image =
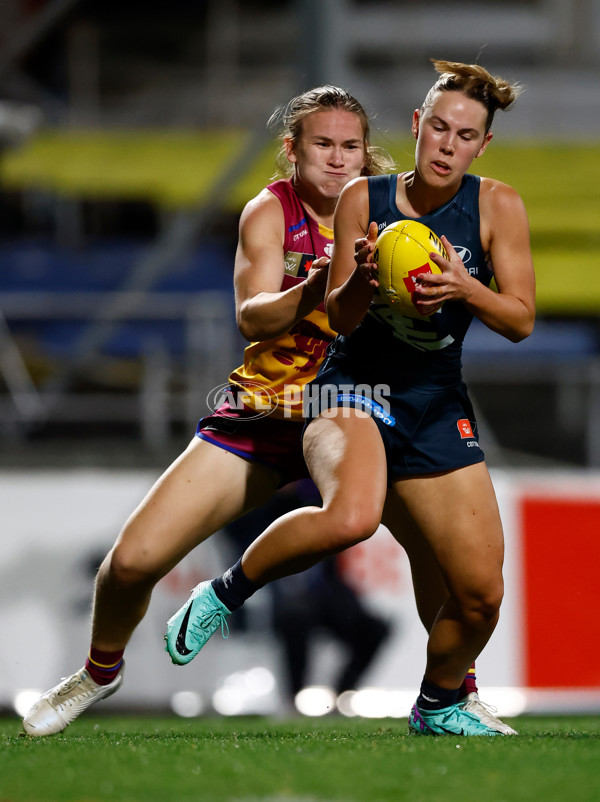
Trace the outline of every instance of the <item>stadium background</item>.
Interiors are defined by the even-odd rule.
[[[429,56],[475,61],[526,85],[518,105],[495,123],[497,139],[476,168],[516,186],[529,210],[538,284],[538,322],[531,338],[515,347],[475,324],[466,344],[465,367],[501,504],[507,537],[507,595],[500,625],[479,664],[486,696],[508,713],[530,710],[600,710],[597,561],[600,508],[599,212],[600,206],[600,7],[594,0],[436,3],[329,0],[170,2],[169,11],[140,3],[4,0],[0,14],[0,497],[5,532],[0,542],[0,705],[10,710],[18,690],[46,688],[79,665],[87,645],[91,577],[123,520],[155,477],[186,445],[210,389],[222,382],[244,346],[234,326],[231,285],[237,218],[243,204],[271,177],[274,147],[264,123],[274,107],[308,86],[328,81],[346,86],[375,116],[375,140],[410,167],[409,117],[433,80]],[[214,638],[199,668],[174,669],[161,649],[163,623],[195,583],[228,564],[230,555],[217,535],[162,582],[128,653],[130,682],[107,706],[176,707],[182,712],[277,712],[280,659],[260,594],[249,604],[248,629],[225,644]],[[403,709],[422,672],[423,636],[416,621],[404,559],[382,530],[372,542],[344,556],[345,571],[366,600],[393,621],[394,635],[366,682],[382,693],[356,701],[366,715]],[[330,643],[321,643],[314,676],[321,683],[339,658]],[[34,640],[45,659],[32,663],[28,646]]]

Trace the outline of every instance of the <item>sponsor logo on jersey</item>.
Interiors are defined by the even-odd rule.
[[[465,264],[470,261],[472,254],[469,248],[465,246],[458,246],[454,245],[454,248],[458,255],[461,259],[464,265]]]
[[[459,419],[457,422],[457,426],[461,439],[467,439],[474,438],[472,427],[470,421],[467,419]]]
[[[284,266],[285,274],[289,276],[295,276],[299,278],[305,278],[312,264],[315,259],[315,255],[288,251],[284,257]]]
[[[466,266],[472,257],[472,252],[468,247],[464,246],[454,246],[455,250],[462,261],[469,275],[475,277],[479,277],[479,266]]]
[[[289,252],[284,256],[284,267],[286,275],[297,275],[298,269],[300,262],[300,254]]]

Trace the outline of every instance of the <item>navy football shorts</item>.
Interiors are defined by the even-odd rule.
[[[484,461],[484,454],[478,442],[477,423],[465,384],[461,381],[448,387],[428,389],[408,387],[385,393],[389,388],[382,385],[359,385],[354,377],[340,368],[335,359],[328,359],[316,378],[305,389],[305,416],[308,423],[328,408],[347,406],[361,409],[370,413],[377,426],[383,441],[387,458],[389,481],[415,475],[425,475],[448,471]]]

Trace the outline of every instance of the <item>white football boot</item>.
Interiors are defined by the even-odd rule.
[[[495,714],[498,709],[481,701],[477,692],[471,692],[459,702],[460,707],[465,711],[470,713],[478,717],[482,723],[504,735],[517,735],[518,732],[500,720]]]
[[[69,677],[62,680],[59,684],[42,695],[33,705],[23,719],[23,729],[28,735],[37,736],[53,735],[62,731],[89,707],[96,702],[109,696],[116,692],[123,682],[124,664],[119,673],[109,685],[99,685],[93,681],[87,670],[83,668]]]

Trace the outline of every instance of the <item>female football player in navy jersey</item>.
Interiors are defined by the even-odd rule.
[[[503,593],[503,533],[495,494],[479,443],[474,413],[461,377],[461,345],[473,315],[501,335],[516,343],[533,332],[535,285],[526,212],[517,191],[498,181],[467,174],[473,160],[483,155],[492,138],[491,127],[495,111],[510,107],[519,89],[479,66],[434,60],[439,77],[411,119],[416,146],[414,170],[396,175],[356,178],[343,189],[335,213],[335,246],[328,277],[326,306],[331,327],[339,333],[311,386],[304,440],[304,456],[324,503],[289,513],[271,525],[224,576],[197,587],[190,600],[169,622],[170,631],[188,632],[197,652],[233,609],[264,583],[308,567],[323,557],[370,537],[380,523],[388,486],[392,492],[396,524],[403,519],[407,531],[428,543],[445,579],[449,593],[430,630],[423,683],[409,720],[409,732],[417,734],[495,735],[506,732],[476,715],[459,698],[459,688],[472,661],[479,655],[496,626]],[[419,220],[441,237],[450,258],[431,255],[442,273],[420,276],[415,299],[424,315],[420,320],[391,313],[378,294],[377,266],[371,257],[378,230],[399,219]],[[365,388],[389,387],[385,406],[365,393]],[[355,259],[355,242],[362,237],[365,246]],[[493,274],[497,292],[488,287]]]
[[[335,334],[328,324],[323,302],[333,238],[333,214],[341,190],[352,179],[391,170],[391,160],[371,144],[368,118],[361,104],[343,89],[325,85],[297,95],[277,116],[283,130],[279,163],[281,175],[247,204],[241,216],[234,277],[239,330],[250,342],[241,365],[231,373],[225,403],[200,421],[198,430],[185,452],[169,467],[127,521],[99,571],[95,588],[90,652],[84,666],[42,696],[23,719],[26,733],[39,737],[60,732],[92,704],[118,690],[123,680],[123,654],[134,630],[144,616],[155,584],[195,546],[242,514],[269,500],[279,485],[307,476],[300,437],[303,427],[301,388],[314,377]],[[416,573],[426,579],[417,601],[423,621],[428,628],[446,592],[436,567],[418,544],[408,546]],[[273,404],[270,414],[261,417],[267,399]],[[177,657],[183,661],[187,648],[184,642]]]

